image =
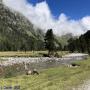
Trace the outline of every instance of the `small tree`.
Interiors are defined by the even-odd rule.
[[[45,47],[48,51],[49,56],[50,55],[53,54],[53,53],[55,49],[55,42],[54,35],[52,29],[50,29],[46,32],[45,37]]]

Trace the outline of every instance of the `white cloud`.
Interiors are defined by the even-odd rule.
[[[60,14],[59,18],[57,19],[55,19],[51,13],[51,12],[47,3],[44,1],[40,3],[38,3],[34,6],[26,1],[27,0],[3,0],[4,4],[13,9],[20,12],[21,13],[29,19],[31,23],[32,22],[36,27],[42,28],[41,29],[46,31],[47,29],[52,28],[54,31],[54,33],[60,35],[68,33],[73,33],[75,35],[79,35],[84,33],[85,31],[86,33],[86,30],[90,29],[90,16],[84,17],[80,20],[77,20],[77,21],[69,19],[64,13]]]
[[[81,21],[82,25],[87,29],[90,29],[90,16],[85,16],[87,17],[83,17]]]

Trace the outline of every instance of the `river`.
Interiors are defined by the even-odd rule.
[[[61,58],[51,57],[53,58],[45,57],[32,57],[34,58],[28,57],[4,57],[0,58],[2,59],[0,63],[1,66],[6,66],[15,64],[19,64],[24,63],[26,65],[27,65],[28,68],[32,69],[36,68],[37,69],[44,69],[54,67],[65,64],[70,64],[72,62],[86,59],[88,55],[86,54],[73,53],[73,54],[66,55]]]

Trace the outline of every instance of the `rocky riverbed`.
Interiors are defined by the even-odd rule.
[[[81,60],[83,60],[88,57],[88,54],[73,53],[73,54],[66,55],[61,58],[51,57],[52,58],[48,57],[32,57],[34,58],[28,57],[1,57],[2,61],[1,59],[0,64],[2,66],[6,66],[16,64],[23,64],[21,63],[30,64],[32,66],[33,63],[35,67],[35,65],[39,67],[43,67],[46,66],[44,67],[51,66],[57,65],[55,66],[62,64],[68,64],[74,61]]]

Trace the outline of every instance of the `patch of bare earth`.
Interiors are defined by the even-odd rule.
[[[71,89],[74,90],[90,90],[90,80],[86,81],[85,80],[84,84],[80,85],[78,87]]]

